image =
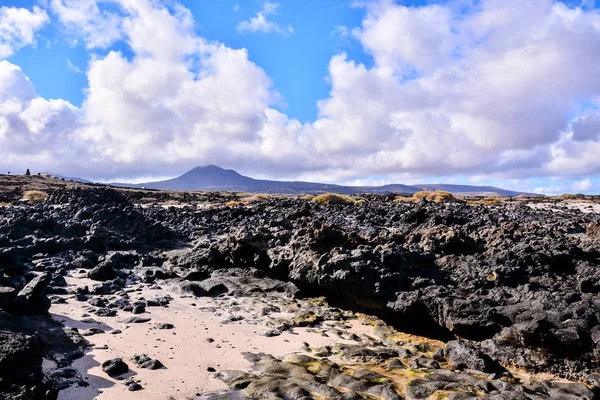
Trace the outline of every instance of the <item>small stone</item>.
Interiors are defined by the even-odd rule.
[[[89,328],[89,329],[82,331],[81,336],[91,336],[93,335],[105,333],[102,329],[96,328]]]
[[[140,314],[145,312],[145,307],[143,304],[139,304],[135,306],[134,306],[132,310],[132,313],[135,314]]]
[[[129,324],[134,323],[143,323],[148,322],[152,319],[151,318],[143,317],[129,317],[124,320],[123,323]]]
[[[110,376],[116,376],[121,375],[128,372],[129,368],[127,364],[120,358],[111,359],[106,361],[102,363],[102,370]]]
[[[163,367],[163,364],[158,360],[154,359],[145,362],[141,364],[140,365],[141,368],[153,370],[159,369]]]

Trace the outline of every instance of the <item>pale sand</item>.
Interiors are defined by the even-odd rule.
[[[232,369],[248,370],[251,364],[242,357],[241,352],[264,352],[277,356],[300,351],[303,343],[307,342],[312,346],[325,346],[336,342],[355,343],[335,337],[326,337],[310,328],[295,328],[293,333],[286,332],[279,336],[270,338],[261,335],[270,328],[244,321],[222,324],[224,317],[200,310],[200,307],[213,307],[223,300],[206,298],[182,298],[170,293],[174,299],[168,307],[148,307],[146,313],[137,315],[152,317],[148,323],[126,324],[118,322],[134,314],[122,311],[115,317],[98,317],[90,315],[101,324],[87,324],[79,321],[86,313],[84,309],[89,304],[68,298],[68,304],[53,304],[50,312],[67,326],[82,330],[96,327],[106,330],[106,333],[94,335],[87,338],[95,347],[82,358],[77,360],[73,364],[89,382],[90,387],[74,387],[60,391],[58,400],[117,399],[131,399],[158,400],[195,398],[196,394],[226,389],[222,382],[214,378],[215,374],[207,371],[208,366],[217,370]],[[123,383],[108,376],[100,367],[102,362],[117,357],[123,358],[132,371],[125,377],[132,376],[144,387],[142,391],[130,392]],[[160,360],[167,368],[156,370],[141,369],[129,359],[139,353],[145,353],[151,358]],[[161,290],[146,290],[129,294],[132,299],[142,296],[146,298],[167,293]],[[353,332],[360,335],[373,330],[357,321],[349,321]],[[172,323],[176,329],[166,330],[153,329],[157,323]],[[88,283],[88,280],[68,278],[69,283]],[[241,304],[245,301],[254,304],[257,298],[237,299]],[[123,330],[121,334],[109,334],[114,329]],[[214,343],[207,343],[206,338],[214,338]]]
[[[567,207],[568,209],[581,211],[583,213],[600,213],[600,203],[595,203],[583,201],[574,201],[566,200],[556,204],[552,203],[527,203],[528,206],[535,209],[540,209],[549,210],[557,212],[562,212],[561,207]]]

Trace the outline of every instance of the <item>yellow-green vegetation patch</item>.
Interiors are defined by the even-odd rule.
[[[327,307],[326,298],[323,296],[320,297],[307,300],[310,301],[308,302],[318,307]]]
[[[37,204],[42,202],[47,198],[48,194],[45,192],[37,190],[26,191],[23,197],[24,199],[28,200],[29,203],[33,204]]]
[[[474,393],[463,390],[458,389],[454,390],[439,390],[434,393],[431,397],[432,399],[437,400],[448,400],[450,399],[450,395],[458,393],[466,393],[470,395],[474,395],[472,394]],[[476,397],[482,398],[484,397],[483,395],[479,395],[479,393],[475,393]]]
[[[417,202],[424,199],[425,200],[432,202],[440,203],[445,202],[450,202],[457,201],[457,198],[449,192],[445,191],[438,190],[433,192],[429,191],[421,191],[414,193],[411,197],[399,196],[396,197],[395,201],[400,202]]]
[[[355,371],[362,369],[365,369],[377,373],[383,377],[369,381],[372,383],[389,383],[402,395],[406,395],[406,387],[416,380],[422,379],[426,376],[432,373],[428,371],[422,371],[417,369],[407,368],[396,368],[391,370],[384,367],[379,364],[355,364],[351,365],[347,365],[340,369],[340,371],[348,375],[354,376]]]
[[[496,198],[485,198],[483,199],[470,201],[466,202],[471,205],[495,205],[500,203],[498,199]]]
[[[272,198],[268,195],[264,194],[255,194],[243,197],[241,197],[240,200],[243,204],[249,205],[255,203],[265,202],[271,199]]]
[[[438,202],[445,202],[457,200],[451,193],[446,191],[437,190],[433,192],[427,191],[420,191],[413,194],[413,198],[418,200],[425,199],[428,201]]]
[[[374,329],[380,333],[385,335],[385,337],[399,344],[406,344],[408,343],[423,348],[427,348],[431,354],[440,348],[445,348],[445,343],[441,341],[425,337],[407,333],[400,332],[387,324],[377,317],[359,313],[357,316],[358,320],[365,324],[373,326]]]
[[[437,349],[441,348],[445,348],[445,343],[441,341],[411,334],[396,331],[387,336],[388,338],[400,344],[405,343],[409,343],[423,349],[427,349],[426,354],[432,355]]]
[[[581,194],[574,194],[567,193],[557,196],[559,199],[568,200],[578,199],[583,197],[583,195]]]
[[[296,326],[301,327],[313,326],[323,321],[322,317],[313,312],[309,312],[302,314],[294,318],[294,322]]]
[[[384,322],[379,319],[379,318],[365,314],[359,313],[357,315],[357,319],[363,323],[367,325],[371,325],[375,328],[382,326],[387,326]]]
[[[313,361],[305,364],[304,365],[308,371],[314,374],[318,373],[320,371],[322,364],[321,362],[317,361]]]
[[[330,204],[353,205],[357,204],[357,200],[356,200],[351,197],[340,194],[334,193],[327,193],[316,196],[312,200],[318,203],[323,205]]]

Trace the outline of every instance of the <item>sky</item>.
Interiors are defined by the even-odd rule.
[[[279,0],[0,0],[0,171],[51,173],[97,180],[138,182],[176,176],[198,165],[216,164],[254,177],[356,184],[438,182],[486,185],[551,194],[570,192],[600,193],[600,2],[589,0],[412,0]]]

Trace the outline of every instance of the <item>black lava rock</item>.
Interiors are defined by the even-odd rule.
[[[104,372],[111,376],[118,376],[127,373],[129,369],[128,365],[120,358],[111,359],[106,361],[102,363],[101,367]]]

